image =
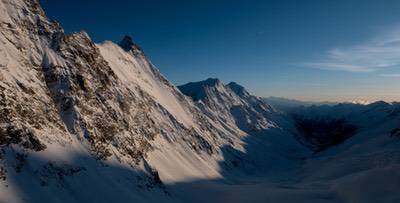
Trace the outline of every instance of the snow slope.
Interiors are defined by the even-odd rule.
[[[96,194],[99,201],[107,202],[111,199],[130,201],[150,199],[141,197],[145,193],[164,198],[168,197],[164,184],[171,182],[199,178],[214,178],[221,177],[218,163],[222,158],[220,147],[226,144],[240,145],[240,130],[227,128],[203,115],[190,100],[185,97],[159,73],[140,51],[106,42],[97,46],[84,31],[66,35],[57,23],[47,19],[38,3],[33,0],[23,0],[19,1],[3,0],[0,2],[1,16],[1,62],[0,143],[2,148],[1,159],[1,177],[5,179],[1,186],[1,197],[7,202],[39,202],[43,198],[56,202],[81,202]],[[84,193],[80,192],[82,187],[91,189]],[[137,188],[131,190],[125,188]]]
[[[153,66],[140,47],[134,43],[130,37],[126,37],[118,44],[107,41],[96,45],[84,31],[66,34],[58,23],[47,19],[37,0],[0,0],[0,202],[188,202],[219,202],[223,201],[240,202],[367,202],[398,202],[398,196],[395,192],[399,182],[399,158],[398,154],[399,140],[395,130],[399,127],[398,106],[394,104],[374,103],[362,107],[352,104],[341,106],[313,108],[298,111],[303,115],[313,118],[317,116],[346,117],[361,130],[341,144],[316,153],[299,143],[295,135],[299,133],[290,115],[276,110],[259,98],[250,94],[241,86],[235,83],[225,84],[216,78],[175,87]]]
[[[139,55],[137,53],[134,58],[131,53],[126,51],[118,45],[108,41],[98,45],[98,46],[102,55],[119,78],[123,83],[134,87],[139,86],[147,93],[152,96],[167,110],[175,117],[189,127],[193,125],[193,117],[187,110],[183,109],[186,105],[182,105],[184,101],[180,101],[178,100],[181,95],[175,89],[154,67],[145,57],[144,52]],[[131,38],[126,36],[124,40]]]
[[[346,118],[348,122],[358,127],[356,134],[346,140],[342,143],[328,148],[323,151],[311,154],[303,158],[303,162],[295,169],[296,173],[288,174],[275,173],[271,174],[265,173],[267,177],[253,176],[240,177],[230,181],[201,181],[177,184],[174,189],[180,194],[192,193],[191,197],[183,196],[179,197],[187,201],[202,202],[264,202],[268,201],[275,202],[325,202],[329,203],[344,202],[366,202],[370,203],[377,202],[394,203],[400,201],[400,196],[396,190],[400,185],[400,158],[399,153],[400,139],[393,129],[398,129],[400,125],[400,117],[397,103],[390,104],[383,102],[378,102],[367,105],[341,104],[334,106],[317,106],[302,108],[295,114],[312,119],[319,119]],[[279,177],[274,179],[270,176]]]

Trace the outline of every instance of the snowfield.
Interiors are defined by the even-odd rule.
[[[139,46],[128,35],[118,44],[108,41],[96,45],[85,31],[66,34],[58,23],[47,18],[37,0],[0,0],[0,203],[77,202],[323,202],[383,202],[392,203],[400,202],[400,195],[397,191],[400,185],[400,104],[383,102],[309,106],[301,107],[290,102],[290,110],[282,111],[250,93],[243,87],[233,82],[226,84],[221,80],[213,78],[176,87],[167,80],[150,61]],[[300,119],[307,119],[306,125],[299,125]]]

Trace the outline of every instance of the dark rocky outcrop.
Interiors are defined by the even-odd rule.
[[[315,118],[313,119],[309,118],[305,118],[298,116],[294,116],[295,124],[298,131],[299,132],[298,139],[301,143],[310,148],[314,151],[318,152],[339,144],[343,142],[347,139],[354,135],[357,131],[357,127],[353,125],[348,123],[345,119]]]

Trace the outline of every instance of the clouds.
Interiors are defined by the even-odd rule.
[[[399,77],[400,79],[400,74],[394,73],[392,74],[379,74],[379,76],[386,77],[390,77],[395,78]]]
[[[360,72],[369,72],[382,71],[389,68],[400,67],[400,29],[394,29],[389,32],[383,34],[367,41],[361,44],[352,46],[332,49],[327,52],[320,61],[303,63],[307,67],[325,70],[337,71]],[[399,74],[380,74],[383,76],[388,77],[392,77]]]
[[[350,64],[343,63],[327,62],[312,62],[310,63],[304,63],[305,66],[312,68],[324,70],[340,71],[357,72],[370,72],[376,70],[368,67]]]

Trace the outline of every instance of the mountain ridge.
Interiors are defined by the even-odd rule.
[[[398,105],[379,103],[363,106],[340,105],[332,107],[315,107],[299,110],[299,114],[310,120],[311,126],[302,124],[303,129],[299,130],[296,120],[285,112],[279,111],[258,97],[247,92],[245,88],[233,82],[226,84],[215,78],[176,87],[169,82],[151,62],[140,47],[134,43],[131,37],[124,37],[119,44],[108,41],[97,45],[85,31],[66,34],[58,23],[47,18],[38,1],[34,0],[0,0],[0,202],[182,202],[220,202],[228,199],[234,202],[263,202],[269,199],[278,202],[311,202],[315,201],[334,202],[350,201],[369,202],[396,200],[400,156],[396,132],[400,118]],[[331,127],[330,122],[321,124],[315,119],[328,116],[335,118],[347,117],[349,123],[358,127],[357,132],[338,143],[321,136],[320,126]],[[315,152],[297,139],[307,138],[306,142],[326,145],[323,151]],[[365,195],[362,190],[375,191]],[[385,178],[387,174],[392,174],[390,179]]]

